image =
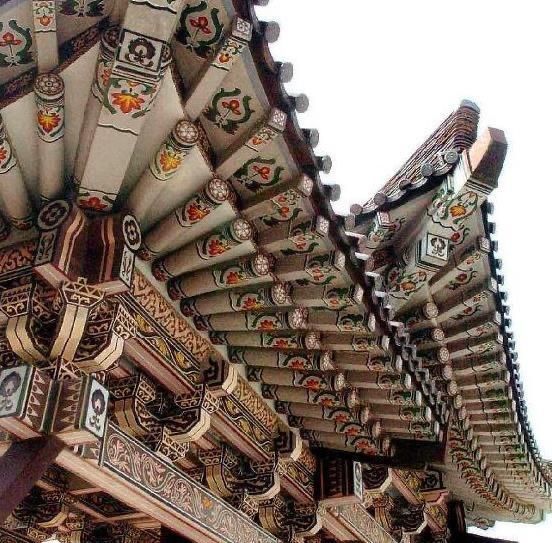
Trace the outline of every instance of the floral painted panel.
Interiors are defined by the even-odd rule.
[[[183,44],[186,49],[202,59],[206,59],[213,55],[217,46],[224,34],[225,25],[228,24],[228,18],[224,9],[217,2],[202,0],[198,1],[185,3],[184,7],[181,13],[176,38],[179,43]]]
[[[230,146],[239,142],[262,120],[267,116],[270,108],[257,74],[248,68],[249,53],[245,50],[234,63],[231,70],[226,76],[207,104],[201,117],[202,124],[218,158],[224,156]]]
[[[276,543],[277,539],[269,533],[256,525],[247,517],[231,507],[225,502],[183,473],[175,469],[154,454],[137,441],[110,424],[107,431],[102,452],[101,462],[104,468],[116,474],[158,500],[162,501],[208,533],[212,534],[214,539],[226,541],[230,543]]]
[[[29,4],[24,2],[6,4],[0,10],[0,84],[7,82],[34,68],[36,64],[36,47],[33,32],[33,17],[32,10]]]

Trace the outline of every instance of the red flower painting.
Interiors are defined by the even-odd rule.
[[[119,107],[120,111],[126,115],[134,110],[141,110],[142,104],[146,101],[137,95],[127,92],[121,92],[111,94],[113,100],[113,104]]]
[[[261,167],[257,166],[253,166],[253,170],[265,180],[268,180],[271,173],[271,171],[270,167],[265,166]]]
[[[305,369],[305,365],[304,360],[298,358],[294,358],[289,365],[292,369],[300,370],[304,370]]]
[[[222,103],[222,107],[226,109],[227,109],[230,114],[230,112],[236,115],[240,115],[241,113],[239,100],[235,99],[233,99],[229,101],[223,101]]]
[[[177,154],[165,150],[160,154],[159,161],[163,172],[170,172],[177,169],[180,165],[182,161],[182,157]]]
[[[201,32],[205,34],[211,34],[212,31],[209,27],[209,21],[206,16],[201,16],[195,19],[190,19],[190,23],[192,27],[196,28],[199,32]]]
[[[241,282],[243,280],[242,279],[241,275],[237,272],[232,271],[227,274],[226,279],[226,284],[231,285],[237,284]]]
[[[216,256],[222,254],[227,251],[229,247],[219,239],[213,239],[209,241],[207,249],[209,256]]]
[[[311,378],[309,379],[308,379],[304,382],[304,386],[310,390],[318,391],[320,388],[321,383],[320,383],[319,379]]]
[[[253,310],[257,309],[262,308],[262,303],[258,302],[260,301],[253,297],[246,297],[242,302],[242,308],[246,310]]]
[[[49,133],[53,130],[58,127],[61,121],[60,117],[57,113],[44,111],[39,111],[37,115],[37,121],[40,126],[45,133]]]
[[[107,204],[103,203],[101,199],[97,197],[93,196],[87,199],[83,198],[79,199],[80,206],[91,210],[98,211],[102,211],[108,207]]]
[[[283,338],[279,338],[274,341],[274,346],[278,348],[286,348],[293,347],[293,345],[290,345],[288,341],[287,340]]]
[[[258,326],[260,330],[272,330],[276,329],[276,325],[274,321],[267,319],[261,320]]]
[[[0,46],[16,46],[21,44],[23,40],[17,39],[16,39],[14,34],[10,32],[5,32],[2,36],[0,40]]]
[[[200,206],[199,204],[195,203],[188,206],[186,211],[187,215],[189,221],[194,222],[198,221],[202,219],[209,214],[209,210]]]

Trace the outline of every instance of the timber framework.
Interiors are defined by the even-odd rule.
[[[255,6],[264,0],[0,0],[0,543],[338,543],[400,543],[497,541],[467,534],[468,526],[489,527],[496,521],[539,522],[551,508],[552,467],[541,458],[529,425],[488,196],[497,186],[507,146],[504,134],[497,129],[478,130],[479,109],[464,100],[370,201],[352,206],[350,215],[337,215],[331,204],[339,198],[340,186],[320,180],[332,168],[329,156],[317,156],[318,130],[300,127],[298,117],[309,106],[306,95],[289,95],[284,86],[293,78],[293,65],[273,59],[268,45],[280,35],[277,23],[258,20]]]

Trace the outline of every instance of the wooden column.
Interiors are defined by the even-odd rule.
[[[27,495],[38,480],[42,477],[46,470],[56,458],[63,448],[63,443],[52,436],[50,437],[42,437],[13,443],[8,450],[0,459],[0,523],[4,522],[14,509]]]

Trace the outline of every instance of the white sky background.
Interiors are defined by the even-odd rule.
[[[320,129],[319,154],[330,154],[334,167],[327,179],[341,184],[342,196],[337,210],[346,212],[352,202],[364,203],[395,171],[453,109],[466,97],[476,102],[482,110],[480,129],[489,126],[504,129],[509,143],[508,155],[498,188],[493,197],[499,246],[530,419],[543,457],[552,459],[552,408],[549,315],[552,299],[545,266],[550,265],[549,221],[552,214],[552,176],[550,170],[552,111],[550,3],[539,0],[512,1],[506,0],[348,0],[272,0],[267,8],[257,8],[260,19],[280,22],[280,40],[270,46],[275,59],[294,63],[294,80],[287,85],[288,91],[308,94],[311,108],[299,118],[302,127]],[[536,526],[501,524],[484,533],[490,536],[516,540],[522,543],[550,543],[552,539],[552,514],[547,521]]]

